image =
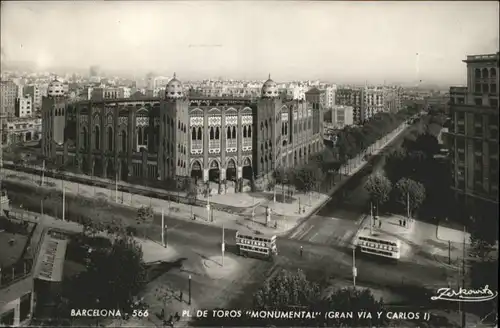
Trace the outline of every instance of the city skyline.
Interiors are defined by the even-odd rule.
[[[365,81],[372,83],[407,83],[463,84],[466,78],[461,61],[471,54],[498,52],[498,4],[494,2],[377,2],[142,2],[41,2],[2,2],[1,39],[2,63],[17,62],[33,63],[37,69],[67,67],[84,69],[97,64],[103,71],[112,70],[141,75],[149,71],[172,75],[174,71],[183,80],[220,76],[236,79],[265,79],[270,72],[274,80],[316,79],[346,83],[359,83]]]

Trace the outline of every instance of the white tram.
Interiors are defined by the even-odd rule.
[[[243,233],[238,231],[236,234],[236,245],[238,249],[239,255],[244,256],[248,256],[263,257],[269,259],[271,259],[278,254],[276,243],[276,235],[270,236],[257,235],[248,233]]]
[[[398,239],[389,237],[385,237],[378,235],[362,234],[357,237],[356,245],[361,252],[373,255],[394,259],[399,260],[400,258],[401,245]]]

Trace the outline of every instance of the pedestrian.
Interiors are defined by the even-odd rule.
[[[303,255],[303,246],[300,246],[300,257],[304,256]]]
[[[403,220],[403,227],[406,227],[406,220]]]
[[[183,299],[183,293],[184,292],[180,291],[180,300],[182,303]]]
[[[378,228],[381,228],[381,224],[382,224],[381,220],[379,220]]]
[[[399,225],[402,226],[402,221],[403,220],[399,219]]]
[[[176,312],[174,317],[176,321],[180,321],[180,317],[179,312]]]

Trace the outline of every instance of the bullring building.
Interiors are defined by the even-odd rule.
[[[306,100],[284,101],[279,95],[276,83],[270,78],[264,83],[260,99],[191,97],[185,96],[181,82],[175,77],[167,84],[164,97],[138,99],[117,99],[68,103],[60,82],[54,81],[49,85],[48,95],[43,101],[43,129],[42,147],[45,155],[62,163],[73,165],[86,174],[128,181],[132,177],[150,180],[171,181],[175,179],[188,177],[219,182],[254,178],[255,184],[264,184],[274,169],[280,167],[290,167],[307,162],[309,157],[323,147],[322,130],[323,121],[319,100],[312,96]]]

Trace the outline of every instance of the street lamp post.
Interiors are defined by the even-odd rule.
[[[252,220],[254,220],[255,212],[255,200],[253,194],[252,196]]]
[[[222,241],[221,245],[222,261],[222,266],[224,266],[224,262],[225,246],[225,234],[224,223],[222,226]]]
[[[188,280],[188,304],[191,305],[191,283],[192,279],[191,275],[189,275]]]
[[[207,203],[206,207],[207,211],[207,218],[210,223],[212,220],[210,213],[210,188],[208,188],[207,199]]]
[[[356,283],[357,269],[355,265],[355,245],[353,248],[353,258],[352,267],[353,283],[353,287],[356,287]]]
[[[164,214],[164,210],[162,207],[161,218],[161,228],[162,228],[161,232],[161,236],[162,246],[165,247],[166,247],[165,240],[165,231]]]
[[[64,180],[62,180],[62,220],[65,221],[65,193]]]
[[[373,205],[371,201],[370,203],[370,234],[373,234],[373,224],[374,226],[373,217]]]

